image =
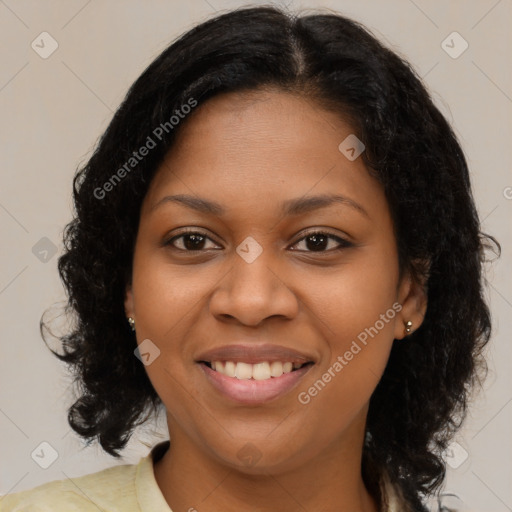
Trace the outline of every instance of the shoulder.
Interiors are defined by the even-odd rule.
[[[137,465],[119,465],[94,473],[79,477],[71,477],[46,483],[32,489],[0,497],[0,512],[72,512],[76,511],[95,512],[99,510],[120,511],[138,510],[135,483]]]

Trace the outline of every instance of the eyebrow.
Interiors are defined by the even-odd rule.
[[[305,196],[298,198],[287,200],[282,203],[282,211],[283,215],[296,216],[336,204],[342,204],[350,207],[369,218],[367,211],[358,203],[350,198],[340,195],[333,195],[323,194],[314,196]],[[149,210],[152,212],[162,205],[170,202],[181,204],[200,213],[221,216],[225,214],[226,210],[221,204],[207,199],[185,194],[177,194],[179,195],[166,196],[161,199],[152,206]]]

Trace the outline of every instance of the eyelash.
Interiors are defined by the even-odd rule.
[[[321,251],[315,251],[301,250],[296,252],[323,253],[331,253],[354,246],[354,244],[343,238],[337,235],[332,234],[327,231],[319,230],[312,231],[305,234],[292,245],[296,245],[308,237],[315,235],[327,235],[327,238],[336,240],[339,244],[338,248]],[[199,235],[215,243],[206,233],[195,229],[188,229],[164,242],[163,245],[177,251],[192,253],[201,253],[208,249],[189,250],[177,248],[173,244],[174,241],[188,235]]]

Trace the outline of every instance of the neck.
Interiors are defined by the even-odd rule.
[[[173,511],[192,511],[208,510],[214,512],[245,509],[250,503],[252,510],[292,512],[299,510],[319,510],[361,512],[379,512],[378,504],[365,487],[361,473],[361,463],[364,429],[354,429],[362,434],[355,440],[353,436],[343,436],[351,442],[339,439],[304,463],[278,470],[274,467],[263,468],[256,474],[247,472],[244,467],[234,467],[223,463],[205,450],[199,448],[185,432],[170,423],[171,441],[169,449],[154,465],[155,478],[168,504]]]

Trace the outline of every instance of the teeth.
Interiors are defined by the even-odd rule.
[[[235,377],[236,375],[236,365],[235,363],[231,361],[227,361],[225,364],[224,368],[224,372],[227,376],[231,377]]]
[[[240,362],[239,361],[236,365],[235,372],[235,377],[239,379],[250,379],[252,376],[253,371],[252,369],[252,365],[246,363]],[[223,368],[220,372],[222,373]]]
[[[226,362],[216,361],[212,361],[211,364],[212,369],[222,374],[244,380],[252,379],[257,380],[266,380],[272,377],[279,377],[284,373],[288,373],[295,369],[299,368],[304,364],[300,363],[284,362],[275,361],[271,363],[267,362],[263,362],[252,364],[242,362],[224,361]]]
[[[252,365],[252,378],[256,380],[265,380],[270,378],[271,376],[270,370],[270,366],[268,362],[264,362]]]
[[[270,364],[270,372],[272,377],[279,377],[282,375],[283,371],[283,364],[280,362],[275,361]]]

